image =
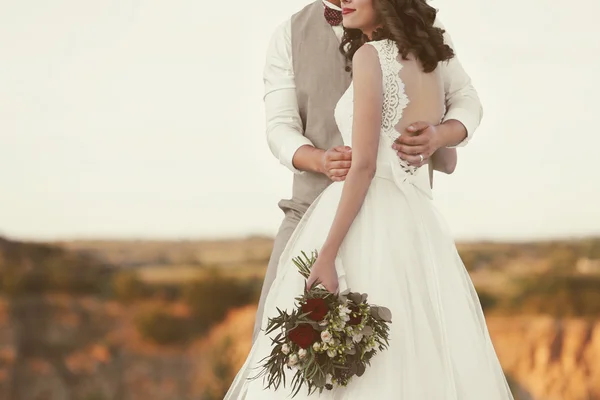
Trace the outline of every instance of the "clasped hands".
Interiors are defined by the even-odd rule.
[[[438,127],[426,122],[416,122],[407,127],[406,134],[401,134],[391,147],[397,152],[399,158],[405,161],[411,166],[420,167],[428,162],[430,158],[442,145],[439,141],[439,136],[437,131]],[[334,182],[344,181],[350,169],[352,157],[352,149],[347,146],[336,146],[324,152],[322,160],[322,168],[326,176]]]

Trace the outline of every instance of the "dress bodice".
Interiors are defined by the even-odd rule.
[[[386,39],[367,43],[375,48],[378,54],[382,72],[383,88],[382,121],[377,159],[378,175],[384,175],[394,174],[394,180],[409,181],[431,197],[431,193],[428,170],[427,166],[417,168],[400,159],[392,148],[392,144],[401,134],[401,129],[420,120],[429,120],[433,123],[437,123],[441,120],[443,113],[443,89],[440,78],[437,83],[432,80],[440,77],[426,75],[415,59],[402,60],[397,45],[392,40]],[[352,83],[339,101],[335,109],[335,119],[345,144],[351,147],[352,141],[354,101],[354,87]],[[407,94],[405,80],[411,79],[411,88],[419,99],[413,107],[408,107],[411,103]],[[422,92],[430,92],[428,97],[423,98]],[[406,74],[402,71],[406,64]]]

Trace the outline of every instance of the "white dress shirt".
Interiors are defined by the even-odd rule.
[[[299,148],[305,145],[313,146],[312,142],[304,136],[302,123],[299,113],[296,95],[292,57],[291,34],[291,18],[278,27],[274,33],[267,51],[266,63],[263,75],[265,90],[264,98],[266,115],[266,130],[268,143],[271,151],[280,162],[295,173],[301,173],[293,165],[293,156]],[[472,136],[482,117],[482,108],[477,93],[473,87],[470,78],[464,70],[458,59],[454,57],[451,61],[440,63],[445,88],[447,111],[443,121],[453,119],[458,120],[465,126],[468,136],[459,146],[464,146]],[[343,34],[343,26],[331,26],[340,41]],[[450,37],[446,32],[445,41],[449,46],[454,47]],[[334,9],[341,9],[324,0],[325,4]],[[436,21],[436,26],[443,27],[440,23]]]

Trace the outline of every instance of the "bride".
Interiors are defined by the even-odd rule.
[[[352,62],[353,82],[337,104],[335,118],[345,143],[353,148],[352,165],[345,181],[332,183],[312,205],[295,231],[280,259],[277,276],[268,294],[262,326],[280,309],[290,309],[305,285],[318,280],[331,292],[348,288],[368,294],[372,303],[388,307],[393,315],[388,349],[376,355],[363,376],[355,378],[345,387],[323,392],[319,397],[324,399],[481,400],[506,400],[512,397],[490,339],[476,292],[459,256],[448,228],[433,204],[427,167],[417,167],[400,160],[392,148],[394,142],[414,120],[438,125],[445,112],[443,87],[438,64],[454,57],[453,51],[444,43],[442,31],[433,25],[437,12],[423,0],[343,0],[345,32],[341,47]],[[262,331],[224,399],[251,400],[287,399],[290,395],[290,387],[265,390],[262,379],[250,379],[259,372],[260,361],[271,352],[271,339]],[[306,283],[292,262],[292,258],[315,249],[320,253]],[[455,163],[455,149],[443,149],[437,155]],[[306,398],[306,391],[300,391],[296,398]],[[286,381],[290,382],[294,372],[289,371]]]

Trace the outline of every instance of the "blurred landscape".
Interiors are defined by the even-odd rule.
[[[206,400],[221,399],[249,349],[256,305],[272,244],[271,237],[251,237],[243,239],[215,241],[74,241],[43,243],[25,243],[0,237],[0,400]],[[515,243],[460,243],[459,250],[478,290],[495,346],[517,400],[600,400],[600,237],[563,241]]]

